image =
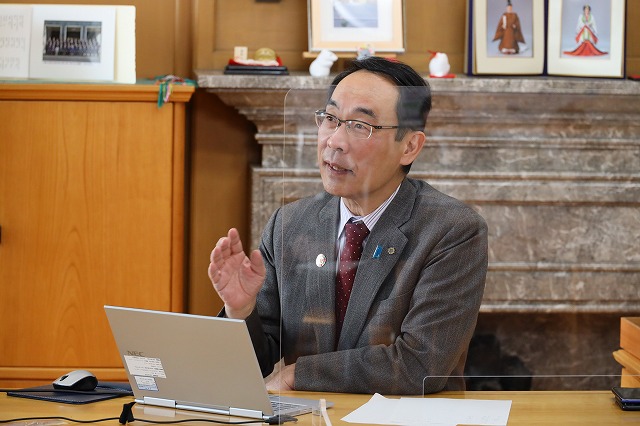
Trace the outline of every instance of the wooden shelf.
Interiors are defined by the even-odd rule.
[[[133,84],[102,84],[72,83],[50,83],[28,82],[0,81],[0,100],[68,100],[107,101],[128,101],[147,102],[157,100],[159,85],[151,83]],[[188,102],[195,90],[195,86],[174,84],[169,102]]]

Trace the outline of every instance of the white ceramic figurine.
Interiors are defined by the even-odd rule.
[[[323,49],[319,54],[317,58],[310,64],[309,71],[312,76],[317,77],[321,77],[328,76],[330,72],[331,67],[338,58],[331,50]]]
[[[429,65],[429,71],[431,76],[436,77],[443,77],[448,74],[450,69],[450,65],[448,60],[448,56],[444,53],[438,52],[432,52],[432,56]]]

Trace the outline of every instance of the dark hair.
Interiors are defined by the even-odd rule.
[[[399,128],[396,134],[396,140],[401,140],[409,130],[415,130],[424,131],[432,103],[430,86],[413,68],[401,62],[384,58],[373,56],[351,62],[349,67],[335,77],[329,89],[328,97],[330,99],[336,87],[344,78],[353,73],[362,70],[368,71],[382,76],[399,88],[399,97],[396,107]],[[411,164],[403,166],[403,172],[408,173],[411,168]]]

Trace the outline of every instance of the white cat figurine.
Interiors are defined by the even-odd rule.
[[[309,71],[311,76],[318,77],[324,77],[329,75],[331,67],[338,58],[331,50],[323,49],[318,55],[318,57],[310,64]]]

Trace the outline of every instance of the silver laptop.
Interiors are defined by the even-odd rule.
[[[319,401],[268,394],[245,322],[241,320],[111,306],[104,306],[107,316],[137,403],[235,416],[265,419],[278,415],[297,415],[311,412],[314,406],[319,406]]]

